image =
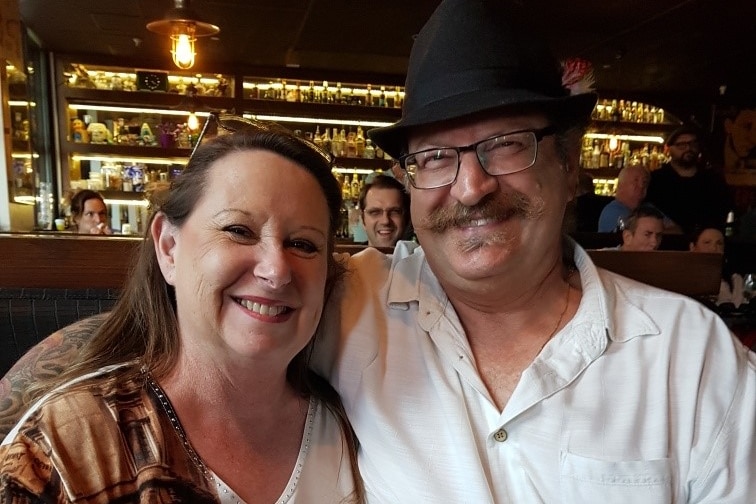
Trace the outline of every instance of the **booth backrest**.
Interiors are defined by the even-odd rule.
[[[1,377],[23,353],[42,339],[61,328],[83,318],[110,310],[117,300],[118,290],[114,289],[53,289],[31,288],[0,288],[0,373]]]

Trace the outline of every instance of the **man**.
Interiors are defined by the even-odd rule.
[[[338,389],[360,442],[359,463],[370,502],[525,503],[639,502],[750,502],[756,497],[754,430],[756,423],[756,358],[734,340],[720,319],[691,299],[648,287],[596,268],[584,250],[561,235],[565,209],[576,188],[581,131],[597,99],[593,94],[568,96],[561,85],[558,66],[532,35],[534,25],[500,2],[444,0],[416,38],[409,63],[402,119],[392,126],[371,131],[371,137],[406,169],[411,193],[411,215],[422,249],[399,242],[392,257],[370,248],[348,260],[349,274],[329,304],[315,365]]]
[[[727,214],[732,205],[729,189],[723,176],[709,169],[699,166],[701,153],[699,134],[696,128],[689,126],[683,126],[672,133],[667,140],[670,157],[670,162],[663,165],[652,173],[647,193],[647,200],[662,211],[669,218],[680,226],[685,233],[690,234],[698,227],[724,227]]]
[[[632,211],[638,207],[646,196],[650,174],[643,165],[628,165],[621,170],[618,176],[615,199],[605,206],[600,215],[598,225],[598,232],[605,233],[615,232],[623,228],[625,219],[629,216]]]
[[[409,223],[409,195],[402,184],[394,178],[386,175],[376,175],[370,183],[366,183],[359,196],[359,205],[362,220],[368,239],[368,245],[372,247],[385,247],[394,248],[397,241],[403,237]]]
[[[651,205],[640,205],[630,213],[626,220],[622,235],[623,243],[618,250],[625,251],[650,251],[658,249],[662,240],[664,228],[664,215]]]

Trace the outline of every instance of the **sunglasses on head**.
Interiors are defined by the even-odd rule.
[[[277,123],[270,121],[262,121],[237,115],[211,112],[204,124],[193,150],[191,156],[193,156],[202,143],[216,137],[243,131],[252,131],[278,133],[282,134],[295,138],[304,145],[322,157],[332,167],[335,158],[331,153],[327,152],[319,147],[314,143],[300,136],[295,135],[293,131]]]

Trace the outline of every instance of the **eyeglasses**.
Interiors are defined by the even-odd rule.
[[[201,144],[215,137],[245,131],[259,131],[283,134],[295,138],[304,145],[325,159],[329,166],[333,166],[334,158],[332,154],[323,150],[314,143],[304,138],[297,135],[291,130],[277,123],[270,121],[260,121],[240,116],[229,114],[221,114],[213,112],[209,114],[208,118],[203,127],[191,154],[193,156]]]
[[[681,149],[686,148],[684,149],[697,148],[699,147],[699,142],[695,140],[691,141],[684,142],[677,142],[670,145],[672,146]]]
[[[434,148],[411,153],[400,157],[398,162],[406,172],[412,185],[418,189],[435,189],[452,184],[457,178],[463,152],[474,151],[481,166],[486,173],[492,176],[505,175],[522,171],[532,166],[536,161],[538,144],[545,136],[555,134],[557,130],[552,124],[540,129],[531,129],[512,132],[485,139],[466,146]]]

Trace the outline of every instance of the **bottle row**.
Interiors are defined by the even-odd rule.
[[[159,183],[167,183],[179,175],[182,170],[182,165],[162,165],[158,167],[141,163],[126,163],[107,161],[102,162],[94,161],[83,161],[72,160],[70,172],[70,186],[72,190],[88,189],[98,191],[144,192],[150,184]]]
[[[645,143],[641,148],[631,149],[629,141],[613,142],[607,139],[602,142],[595,138],[591,143],[591,139],[586,137],[583,141],[583,147],[581,151],[580,162],[581,168],[590,170],[595,169],[613,168],[618,170],[629,165],[642,165],[650,171],[655,170],[668,161],[668,155],[656,145],[649,148],[649,144]]]
[[[329,131],[329,127],[325,127],[321,135],[320,125],[317,125],[315,132],[305,132],[305,137],[324,150],[331,153],[336,157],[345,158],[386,159],[390,159],[390,156],[383,151],[380,147],[374,146],[371,140],[365,136],[363,129],[358,125],[355,130],[349,129],[348,134],[343,126],[341,129],[334,127]]]
[[[665,123],[665,113],[662,108],[635,101],[613,100],[604,99],[596,105],[592,113],[592,118],[596,120],[600,120],[620,122],[628,122],[652,124],[660,124]]]
[[[252,99],[274,100],[291,102],[336,104],[393,108],[401,108],[404,100],[404,92],[400,86],[394,86],[392,91],[391,86],[380,85],[374,89],[372,84],[361,85],[357,84],[342,85],[340,81],[334,86],[325,81],[316,86],[315,81],[288,81],[279,79],[275,81],[259,82],[244,82],[244,88],[248,93],[246,97]]]
[[[201,74],[175,74],[162,71],[136,70],[132,72],[127,69],[103,67],[90,70],[80,63],[70,63],[65,72],[67,87],[76,88],[121,91],[138,91],[142,90],[157,91],[193,96],[234,97],[234,77],[220,74],[205,75]],[[370,83],[330,83],[326,80],[320,81],[276,78],[244,77],[242,85],[246,98],[258,100],[271,100],[306,103],[340,104],[392,108],[401,108],[404,100],[404,90],[402,86]]]
[[[76,88],[134,92],[141,90],[160,91],[192,96],[205,96],[230,97],[233,93],[232,78],[219,74],[208,75],[198,74],[191,75],[187,74],[177,75],[162,71],[130,71],[120,68],[116,69],[106,67],[90,70],[85,65],[72,62],[64,72],[66,85],[71,88]]]
[[[180,122],[166,121],[158,122],[140,117],[108,119],[101,122],[93,121],[90,115],[86,114],[81,118],[77,117],[71,120],[69,138],[75,143],[122,145],[189,149],[194,146],[198,137],[198,126]]]

